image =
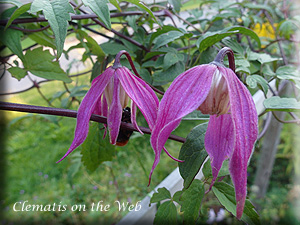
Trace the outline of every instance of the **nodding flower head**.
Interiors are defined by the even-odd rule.
[[[129,135],[120,132],[121,121],[127,122],[128,119],[141,134],[141,132],[136,122],[136,107],[138,107],[144,116],[151,130],[153,129],[157,116],[157,112],[159,101],[156,95],[149,85],[140,78],[132,74],[130,70],[120,64],[120,58],[122,54],[125,54],[129,60],[131,65],[134,66],[128,53],[122,50],[116,57],[114,65],[108,68],[100,75],[93,80],[91,87],[83,99],[78,109],[77,122],[74,139],[68,151],[58,162],[62,161],[67,156],[76,148],[83,143],[87,136],[89,128],[89,121],[92,114],[97,114],[107,117],[107,125],[111,144],[125,145],[122,143],[118,144],[118,139],[124,139],[124,136]],[[127,106],[131,98],[131,110],[129,110]],[[132,69],[136,72],[135,68]],[[130,118],[127,118],[129,114]]]
[[[210,118],[205,137],[205,148],[209,155],[211,160],[213,178],[210,189],[214,183],[224,160],[229,158],[229,166],[230,174],[234,184],[237,206],[237,217],[241,218],[244,206],[247,190],[247,166],[258,132],[258,119],[254,102],[250,93],[243,83],[240,81],[234,72],[234,63],[233,52],[228,48],[223,48],[216,57],[215,61],[209,64],[201,65],[192,68],[179,75],[173,82],[165,93],[159,105],[157,120],[151,135],[151,144],[156,154],[154,163],[149,178],[159,161],[161,152],[171,132],[179,125],[182,118],[186,115],[197,109],[206,114],[210,114]],[[226,53],[230,63],[231,69],[224,67],[222,62]]]

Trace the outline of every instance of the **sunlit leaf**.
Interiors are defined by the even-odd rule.
[[[216,182],[212,188],[213,191],[216,196],[222,205],[231,213],[235,216],[236,216],[236,204],[234,187],[224,182]],[[245,204],[243,215],[242,214],[241,220],[250,225],[259,225],[260,221],[259,216],[254,207],[250,201],[246,199]]]
[[[32,2],[31,9],[31,13],[35,13],[42,10],[46,19],[47,19],[49,23],[51,28],[53,31],[55,36],[55,40],[57,48],[57,59],[61,56],[63,49],[68,27],[68,21],[72,19],[69,13],[74,13],[74,11],[68,0],[51,0],[53,1],[45,0],[35,0]]]
[[[30,72],[37,76],[47,79],[52,80],[60,80],[66,82],[71,82],[71,80],[67,75],[61,68],[58,62],[57,61],[53,61],[55,57],[54,56],[50,54],[49,50],[47,50],[43,51],[42,46],[41,48],[37,48],[32,50],[27,50],[27,51],[24,58],[24,69],[25,69]]]
[[[284,111],[289,112],[296,111],[300,110],[300,102],[299,102],[294,98],[281,98],[277,96],[273,96],[273,97],[266,99],[263,103],[267,111]]]
[[[109,3],[109,1],[107,0],[82,0],[85,6],[89,7],[101,20],[105,24],[106,28],[107,26],[110,30],[111,28],[110,13],[110,11],[108,7],[107,3]]]

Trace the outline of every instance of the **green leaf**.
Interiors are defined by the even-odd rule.
[[[151,43],[159,36],[163,34],[167,33],[171,31],[175,31],[182,32],[181,30],[173,26],[167,25],[163,26],[163,27],[158,29],[156,32],[151,34],[150,43]]]
[[[164,64],[163,69],[166,70],[171,66],[178,62],[179,61],[178,54],[169,52],[164,56]]]
[[[299,102],[294,98],[281,98],[277,96],[273,96],[273,97],[266,99],[263,103],[266,109],[266,111],[280,111],[291,112],[300,110],[300,102]]]
[[[181,210],[182,213],[183,211],[184,224],[195,224],[196,221],[199,215],[199,213],[201,206],[202,200],[204,196],[205,191],[203,182],[199,180],[195,179],[192,183],[188,189],[184,190],[180,198]]]
[[[184,117],[183,120],[209,120],[209,115],[205,114],[202,114],[201,111],[197,110],[194,110],[194,111]]]
[[[268,83],[262,76],[258,75],[249,75],[251,76],[247,76],[246,81],[246,82],[249,86],[251,88],[256,88],[258,83],[262,88],[264,93],[267,94],[267,92],[269,88]]]
[[[109,2],[113,5],[121,12],[122,11],[119,5],[120,4],[118,0],[109,0]]]
[[[19,8],[15,10],[13,14],[11,16],[6,25],[4,29],[6,30],[16,18],[17,18],[21,15],[29,10],[31,6],[31,3],[29,3],[24,5],[23,5]]]
[[[41,32],[33,32],[29,34],[28,33],[28,37],[37,43],[43,46],[51,47],[52,49],[56,49],[56,47],[55,40],[48,35],[45,31]],[[25,27],[28,29],[38,29],[39,27],[37,25],[33,24],[29,24]]]
[[[101,20],[102,21],[104,22],[105,26],[111,29],[110,12],[109,8],[107,7],[109,6],[106,4],[110,2],[107,0],[82,0],[85,6],[89,7]]]
[[[165,71],[157,72],[153,74],[153,85],[162,85],[172,81],[180,74],[184,72],[185,66],[183,62],[181,61],[180,61],[170,67]]]
[[[31,50],[27,50],[26,55],[25,53],[24,68],[28,71],[29,71],[35,75],[46,79],[53,80],[60,80],[66,82],[70,82],[72,81],[61,68],[58,62],[59,61],[53,61],[55,57],[54,56],[50,54],[49,50],[47,50],[43,51],[42,47]]]
[[[154,42],[153,50],[155,50],[162,46],[163,46],[175,40],[184,35],[185,34],[179,31],[174,30],[160,35],[159,37],[155,38],[153,42]]]
[[[222,205],[231,213],[235,216],[236,216],[236,204],[234,187],[224,182],[216,182],[212,188],[213,191],[216,196]],[[260,223],[259,215],[257,213],[254,207],[250,201],[246,200],[243,214],[241,218],[241,220],[250,225],[259,225]]]
[[[204,51],[206,49],[211,46],[220,41],[226,37],[230,36],[237,33],[246,35],[250,37],[255,40],[258,44],[259,48],[261,45],[260,39],[255,32],[250,29],[243,27],[239,26],[236,26],[232,27],[226,28],[220,31],[214,32],[208,32],[206,33],[198,39],[196,44],[199,49],[200,52]]]
[[[103,125],[96,123],[91,123],[89,130],[88,136],[84,142],[81,146],[81,151],[82,157],[81,159],[85,167],[91,172],[95,171],[102,162],[107,161],[111,161],[114,155],[116,150],[115,146],[110,144],[109,139],[107,136],[104,140],[103,138],[104,132]]]
[[[167,201],[160,205],[155,215],[154,224],[158,224],[171,225],[177,224],[177,212],[176,207],[172,201]]]
[[[18,7],[21,7],[23,5],[20,1],[16,0],[0,0],[0,4],[12,4]]]
[[[74,13],[74,11],[68,0],[51,0],[53,1],[45,0],[34,0],[31,6],[31,12],[34,13],[42,10],[46,19],[47,19],[50,25],[50,26],[54,33],[57,50],[57,57],[58,59],[61,55],[63,51],[64,43],[66,37],[68,25],[68,21],[72,19],[69,13]]]
[[[108,42],[104,43],[100,45],[105,54],[110,55],[114,55],[118,54],[121,50],[125,50],[130,53],[130,54],[132,57],[136,56],[132,54],[130,50],[131,49],[129,49],[125,46],[121,44],[115,43]]]
[[[216,32],[208,32],[203,35],[198,39],[196,44],[200,52],[206,51],[205,50],[209,47],[210,47],[216,43],[220,41],[224,38],[234,34],[239,33],[236,31],[220,33],[222,32],[220,31]]]
[[[4,32],[3,28],[1,26],[0,28],[0,33],[1,33],[0,37],[0,41],[6,46],[23,61],[24,59],[24,57],[21,44],[21,36],[24,34],[20,31],[12,29],[8,29]]]
[[[180,150],[179,157],[179,159],[184,160],[184,162],[178,164],[179,168],[179,171],[181,175],[184,180],[184,188],[188,188],[199,171],[204,161],[207,156],[207,152],[205,150],[204,143],[204,139],[208,123],[203,123],[193,128],[191,132],[187,135],[186,141],[182,146]]]
[[[97,56],[97,59],[99,62],[103,60],[105,56],[105,54],[102,49],[95,40],[91,37],[85,32],[81,30],[76,30],[76,34],[77,32],[80,36],[80,39],[84,39],[88,42],[85,44],[87,44],[89,51],[93,54]]]
[[[212,175],[211,162],[212,161],[208,160],[207,161],[204,165],[202,170],[203,174],[204,175],[206,179],[214,177]],[[217,177],[221,177],[229,175],[229,161],[227,160],[226,159],[223,163],[221,168],[219,172]]]
[[[244,7],[251,9],[255,9],[259,10],[259,11],[263,9],[268,11],[271,15],[274,15],[275,13],[271,7],[265,4],[259,4],[247,3],[243,5],[245,6]]]
[[[276,61],[281,60],[283,59],[278,57],[273,57],[270,55],[266,53],[258,53],[250,51],[247,51],[247,59],[250,60],[256,60],[260,62],[262,64],[263,64]]]
[[[283,66],[279,67],[276,71],[276,74],[277,78],[282,79],[283,79],[300,80],[300,73],[298,69],[297,71],[297,68],[293,66]]]
[[[238,43],[235,39],[226,39],[222,40],[222,41],[226,46],[230,48],[235,52],[239,53],[240,55],[244,55],[244,48],[240,45],[242,44]]]
[[[11,73],[11,75],[14,77],[18,80],[20,80],[26,76],[27,75],[27,71],[19,67],[12,67],[7,70]]]
[[[141,8],[147,12],[154,20],[156,22],[157,22],[156,18],[153,13],[142,1],[136,0],[127,0],[125,1],[133,4]]]
[[[169,191],[164,187],[163,188],[159,188],[157,189],[157,193],[154,193],[150,200],[150,203],[154,203],[159,202],[166,199],[171,199],[171,195]]]

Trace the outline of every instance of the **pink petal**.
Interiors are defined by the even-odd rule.
[[[232,119],[230,114],[224,114],[219,116],[215,115],[211,115],[205,137],[205,148],[210,158],[211,162],[212,172],[213,178],[209,190],[212,187],[217,177],[224,160],[229,158],[233,151],[235,138],[234,137],[234,129]]]
[[[219,68],[221,72],[226,80],[228,84],[230,100],[231,112],[234,127],[235,135],[235,147],[232,155],[230,159],[229,169],[235,188],[236,199],[237,205],[237,218],[241,218],[243,212],[247,190],[247,169],[248,161],[251,155],[254,144],[257,138],[258,132],[258,119],[256,109],[251,94],[241,81],[237,77],[233,71],[227,68]]]
[[[91,115],[95,108],[98,103],[99,105],[99,98],[101,101],[101,95],[113,74],[114,69],[108,68],[100,75],[96,78],[94,80],[90,89],[85,96],[82,101],[79,107],[77,117],[77,122],[75,131],[75,135],[72,143],[68,151],[67,152],[58,162],[62,161],[65,157],[69,155],[73,150],[83,143],[87,136],[89,129],[89,122]]]
[[[209,92],[212,80],[213,75],[216,69],[216,65],[200,65],[192,68],[180,75],[175,79],[164,95],[161,101],[159,106],[156,124],[153,130],[151,137],[151,144],[154,150],[155,154],[155,160],[151,171],[153,171],[157,164],[159,160],[160,154],[169,136],[174,129],[179,125],[181,120],[184,116],[198,108],[200,104],[204,101]]]
[[[118,72],[116,69],[114,77],[112,79],[114,83],[113,91],[113,95],[111,104],[109,108],[108,118],[107,119],[107,123],[110,135],[110,143],[115,145],[119,133],[122,116],[122,106],[120,102],[120,94],[119,96],[120,90],[120,82],[118,78]]]
[[[137,106],[140,110],[144,116],[148,124],[150,129],[152,130],[156,121],[157,116],[157,112],[159,101],[156,95],[146,82],[132,74],[128,68],[124,67],[120,67],[122,68],[117,68],[118,73],[121,84],[125,91],[132,100]]]
[[[131,105],[131,122],[134,126],[136,130],[137,129],[143,136],[144,133],[142,132],[137,124],[136,119],[136,105],[132,100]]]

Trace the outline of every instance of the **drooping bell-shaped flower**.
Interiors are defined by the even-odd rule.
[[[233,52],[228,48],[224,48],[220,52],[212,64],[200,65],[192,68],[183,73],[176,78],[165,93],[160,103],[158,111],[157,120],[151,136],[151,144],[156,154],[155,160],[149,178],[159,161],[161,151],[166,141],[171,133],[179,124],[182,118],[186,115],[197,109],[203,113],[211,115],[205,137],[205,147],[210,157],[213,177],[211,187],[214,183],[224,160],[229,158],[229,166],[230,174],[234,184],[237,207],[236,213],[238,218],[241,218],[243,211],[247,190],[247,166],[258,132],[258,119],[256,109],[250,92],[238,78],[234,72],[234,65]],[[233,70],[225,67],[222,63],[225,53],[232,57],[230,59]]]
[[[137,125],[135,116],[136,114],[136,107],[138,107],[144,116],[151,130],[153,129],[157,116],[157,112],[159,101],[157,96],[148,84],[140,78],[132,74],[130,70],[120,64],[120,58],[122,54],[126,54],[127,58],[131,59],[127,52],[121,51],[116,57],[114,65],[108,68],[100,75],[93,80],[91,87],[83,99],[78,109],[77,122],[74,139],[68,151],[58,162],[62,161],[67,156],[76,148],[83,143],[87,136],[89,129],[89,122],[90,118],[93,113],[107,117],[107,125],[111,144],[117,144],[119,135],[123,112],[129,113],[128,112],[127,104],[131,98],[131,111],[129,115],[131,114],[131,122],[142,134]],[[131,65],[133,65],[131,60]]]

